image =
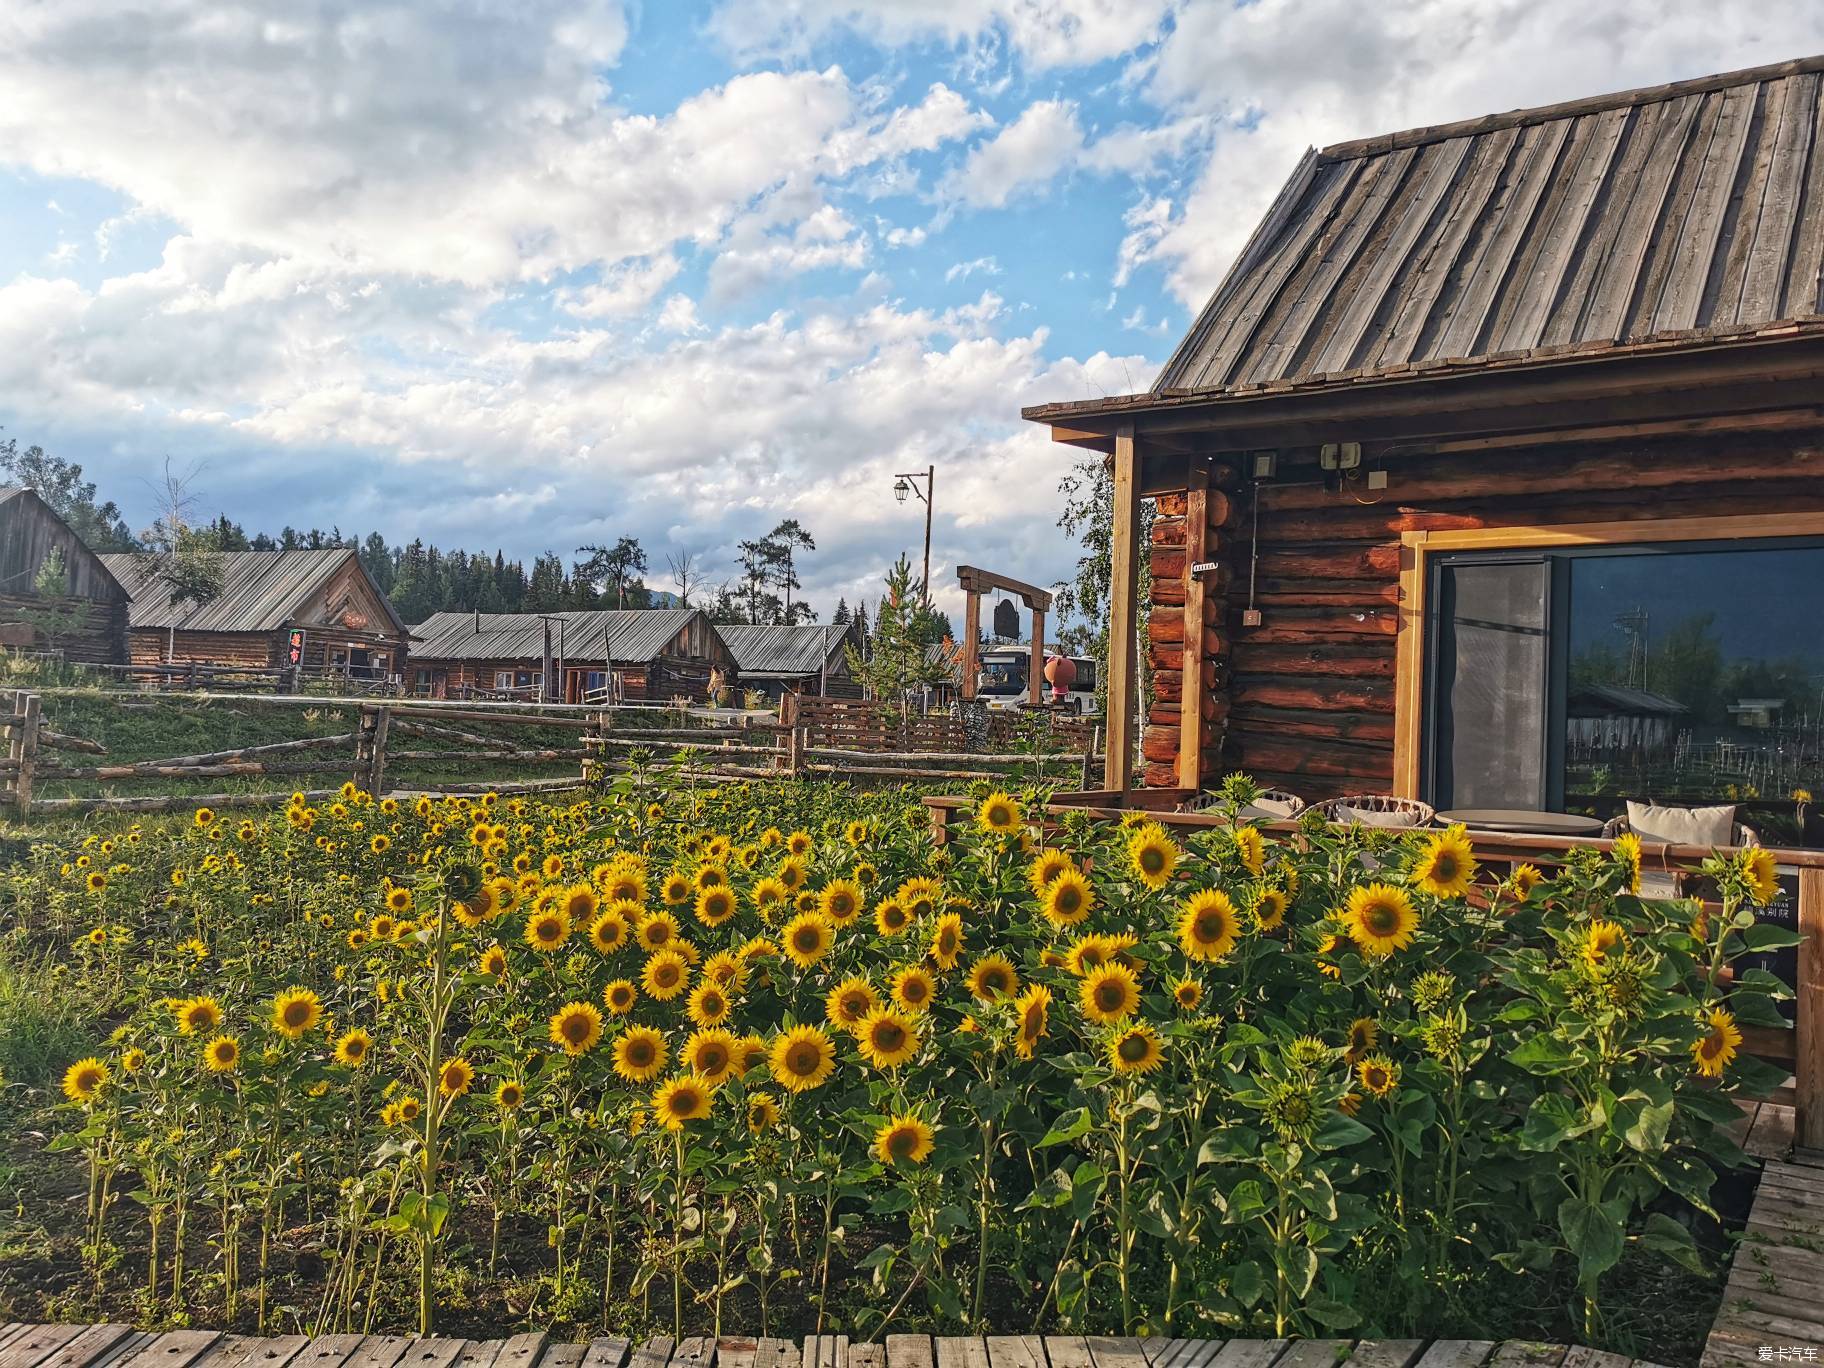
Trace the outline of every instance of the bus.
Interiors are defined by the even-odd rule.
[[[1016,709],[1028,705],[1030,653],[1026,648],[989,648],[980,651],[977,693],[991,710]],[[1058,706],[1086,715],[1096,712],[1096,664],[1090,657],[1068,656],[1076,668],[1076,676]],[[1050,684],[1043,684],[1043,696],[1048,706],[1052,705],[1053,692]]]

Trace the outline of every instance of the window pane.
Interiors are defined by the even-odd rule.
[[[1785,547],[1777,549],[1727,548],[1571,556],[1565,721],[1565,790],[1569,803],[1587,795],[1695,802],[1790,798],[1796,790],[1820,791],[1820,719],[1824,706],[1824,547]]]
[[[1452,563],[1442,566],[1438,583],[1436,671],[1433,700],[1435,722],[1432,797],[1438,808],[1538,809],[1545,805],[1544,756],[1549,568],[1542,559],[1529,562]]]

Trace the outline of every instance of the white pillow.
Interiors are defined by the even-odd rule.
[[[1268,821],[1280,821],[1289,819],[1302,808],[1297,801],[1265,798],[1259,798],[1243,809],[1240,815],[1246,819]]]
[[[1409,828],[1417,825],[1419,818],[1416,812],[1405,810],[1385,811],[1353,807],[1345,804],[1337,807],[1337,820],[1345,824],[1358,823],[1362,825],[1386,828]]]
[[[1697,808],[1658,806],[1628,801],[1628,825],[1640,839],[1671,844],[1716,848],[1731,845],[1736,811],[1735,805],[1719,805]]]

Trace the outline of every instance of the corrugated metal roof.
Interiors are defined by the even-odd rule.
[[[177,628],[182,630],[225,632],[271,631],[287,625],[311,596],[356,553],[352,548],[219,552],[222,580],[221,593],[200,608],[184,603],[174,607],[151,573],[154,567],[133,553],[111,553],[100,558],[131,595],[130,628]],[[385,598],[375,588],[376,597],[385,605]]]
[[[687,607],[666,609],[573,611],[551,614],[552,651],[557,652],[561,635],[563,653],[568,659],[603,658],[618,661],[646,661],[656,658],[701,612]],[[412,629],[411,656],[414,662],[437,660],[541,660],[545,630],[541,615],[533,613],[479,614],[468,612],[439,612]]]
[[[1824,313],[1824,56],[1351,143],[1308,154],[1154,385],[1154,397],[1369,375],[1441,362],[1511,357],[1545,349],[1596,348],[1667,338],[1696,341]]]
[[[4,503],[13,497],[25,492],[24,488],[20,487],[0,485],[0,503]]]
[[[841,644],[852,633],[852,625],[812,624],[790,625],[723,625],[717,629],[733,655],[737,668],[742,675],[768,674],[791,676],[806,676],[820,673],[828,662],[833,666],[842,662]]]
[[[1685,705],[1667,696],[1625,685],[1586,683],[1570,686],[1567,704],[1574,711],[1578,705],[1595,705],[1626,713],[1646,713],[1677,714],[1689,711]]]

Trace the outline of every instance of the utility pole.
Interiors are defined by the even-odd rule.
[[[928,609],[930,605],[930,554],[932,529],[934,473],[934,463],[923,473],[904,473],[896,475],[894,489],[897,501],[903,504],[909,495],[917,495],[925,505],[923,572],[921,592],[924,606]],[[922,490],[918,482],[922,479],[924,483]]]

